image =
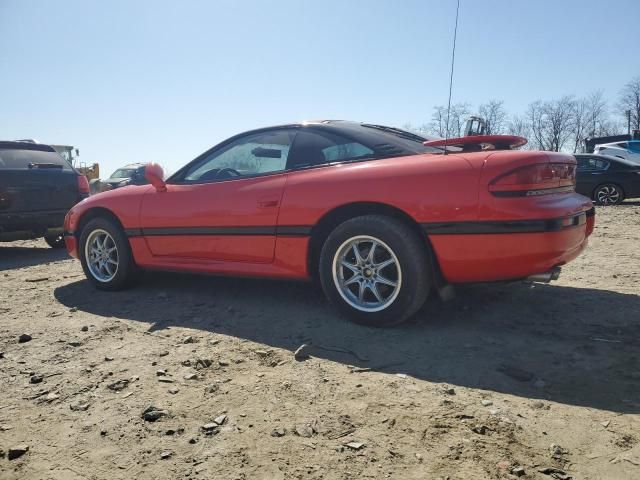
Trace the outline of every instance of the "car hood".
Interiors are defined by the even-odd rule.
[[[128,185],[123,187],[116,190],[109,190],[95,194],[86,199],[87,202],[92,201],[89,203],[100,202],[110,199],[113,197],[128,197],[141,195],[145,193],[150,189],[151,185],[143,185],[139,186],[133,185]]]

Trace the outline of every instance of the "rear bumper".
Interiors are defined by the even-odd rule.
[[[62,228],[67,209],[60,210],[42,211],[30,212],[0,213],[0,232],[5,232],[23,230],[44,230],[48,228]]]
[[[593,232],[595,221],[595,213],[592,209],[570,216],[541,220],[498,222],[477,222],[474,226],[464,225],[456,230],[439,233],[430,232],[429,237],[444,277],[449,283],[479,282],[518,279],[548,271],[555,267],[563,265],[576,258],[586,247],[589,235]]]
[[[0,241],[8,241],[38,238],[47,235],[58,235],[63,233],[63,223],[67,210],[53,210],[49,211],[26,212],[10,213],[0,213]]]

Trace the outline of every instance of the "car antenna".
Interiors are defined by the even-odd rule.
[[[451,105],[452,89],[454,69],[456,44],[459,12],[460,0],[457,0],[456,14],[455,21],[454,33],[453,42],[451,63],[450,76],[450,80],[447,111],[446,128],[445,136],[444,155],[448,154],[447,153],[447,142],[449,138],[450,130],[449,132],[450,122],[450,113]]]

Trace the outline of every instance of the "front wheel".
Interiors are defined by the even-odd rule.
[[[81,232],[79,253],[82,266],[85,274],[89,281],[97,288],[101,290],[119,290],[127,286],[134,275],[136,268],[127,237],[119,226],[110,219],[98,217],[88,222]]]
[[[356,322],[372,326],[387,326],[402,322],[415,313],[424,304],[432,284],[430,259],[427,242],[404,223],[394,218],[378,215],[367,215],[348,220],[337,227],[327,238],[320,255],[320,278],[325,295],[341,312]]]
[[[623,201],[624,197],[624,193],[620,187],[614,184],[604,184],[597,187],[594,193],[593,199],[595,200],[596,204],[605,206],[608,205],[615,205],[619,204]]]

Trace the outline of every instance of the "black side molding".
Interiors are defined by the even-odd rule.
[[[501,234],[524,233],[535,233],[554,232],[584,224],[587,216],[594,209],[571,216],[553,219],[537,220],[500,221],[480,222],[453,222],[425,223],[421,224],[423,231],[427,234],[433,235],[454,234]]]
[[[128,237],[147,236],[175,236],[173,235],[186,236],[213,235],[220,236],[276,236],[303,237],[310,235],[312,226],[242,226],[240,227],[175,227],[143,228],[125,229],[125,233]]]

